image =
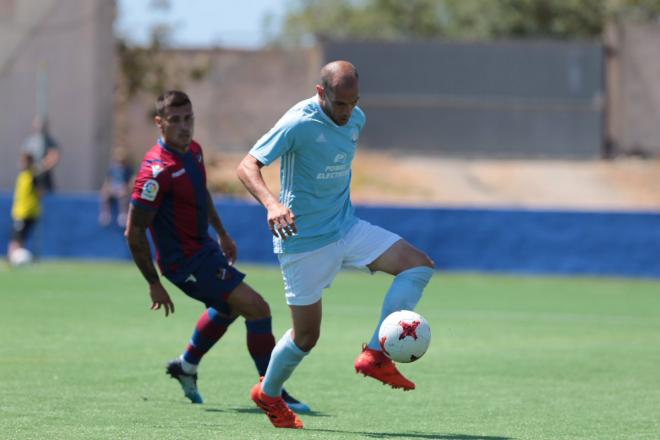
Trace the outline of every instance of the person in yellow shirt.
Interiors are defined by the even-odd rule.
[[[12,218],[12,235],[8,247],[7,254],[11,261],[11,255],[18,249],[23,249],[30,233],[33,229],[41,214],[41,198],[40,191],[36,184],[37,174],[33,156],[31,154],[23,152],[20,157],[20,172],[16,180],[13,203],[11,212]]]

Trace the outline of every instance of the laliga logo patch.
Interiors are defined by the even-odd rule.
[[[159,183],[155,180],[151,179],[146,181],[143,187],[140,197],[145,200],[151,201],[155,200],[159,190]]]

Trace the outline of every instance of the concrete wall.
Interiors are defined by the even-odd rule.
[[[247,51],[242,50],[216,49],[212,50],[169,50],[164,53],[171,79],[166,88],[175,88],[185,90],[191,98],[195,115],[195,137],[202,145],[207,153],[230,151],[247,151],[280,117],[286,110],[298,101],[313,95],[319,69],[319,54],[316,49]],[[158,133],[151,119],[155,97],[142,94],[131,101],[127,107],[115,109],[115,118],[117,122],[115,138],[132,152],[133,160],[139,160],[144,152],[155,143]],[[184,72],[195,66],[208,66],[209,71],[202,80],[194,81]]]
[[[659,121],[660,97],[660,60],[658,56],[660,44],[660,24],[656,23],[645,24],[625,22],[611,23],[607,31],[608,57],[608,136],[612,155],[623,154],[634,154],[660,156],[660,125]]]
[[[604,91],[603,78],[603,49],[601,43],[526,41],[489,42],[422,41],[394,43],[376,42],[340,42],[323,44],[324,60],[349,59],[357,65],[361,78],[361,105],[367,114],[367,124],[361,140],[363,145],[376,149],[411,150],[463,157],[553,158],[599,158],[602,152]]]
[[[539,274],[571,274],[660,278],[660,261],[657,257],[657,250],[660,246],[660,212],[588,212],[487,209],[409,208],[380,206],[356,206],[358,217],[398,233],[414,245],[428,253],[440,270],[480,271]],[[116,226],[100,227],[97,222],[98,200],[90,195],[66,196],[57,195],[46,198],[44,213],[28,246],[41,258],[66,258],[131,259],[121,228]],[[223,223],[238,245],[241,264],[248,262],[276,264],[277,260],[272,252],[272,236],[266,226],[266,211],[256,203],[226,199],[216,199],[216,206],[223,218]],[[5,252],[10,226],[8,217],[0,215],[0,256]],[[0,213],[9,209],[10,198],[0,194]]]
[[[12,189],[17,170],[18,153],[25,137],[30,133],[32,119],[38,110],[47,111],[52,134],[61,145],[62,159],[54,174],[59,191],[98,189],[105,166],[105,160],[111,144],[112,124],[112,96],[115,83],[115,66],[113,25],[116,9],[115,0],[0,0],[0,94],[3,104],[0,108],[0,149],[3,159],[0,163],[0,189]],[[39,77],[46,80],[47,86],[37,99]]]

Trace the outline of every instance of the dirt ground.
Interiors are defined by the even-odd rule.
[[[620,159],[611,161],[503,160],[465,160],[436,157],[408,156],[360,151],[354,162],[351,193],[354,203],[363,204],[469,207],[499,207],[584,210],[660,210],[660,160]],[[249,197],[235,177],[235,169],[242,155],[216,155],[208,164],[209,185],[214,192]],[[279,164],[264,168],[264,176],[273,190],[278,191]]]

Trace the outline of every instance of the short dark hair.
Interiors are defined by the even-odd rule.
[[[31,153],[27,152],[22,152],[21,155],[23,160],[25,160],[28,166],[32,166],[34,163],[35,162],[34,157]]]
[[[157,99],[156,104],[156,115],[163,116],[167,108],[172,107],[180,107],[185,105],[192,104],[187,94],[181,91],[175,90],[169,90],[160,95]]]

